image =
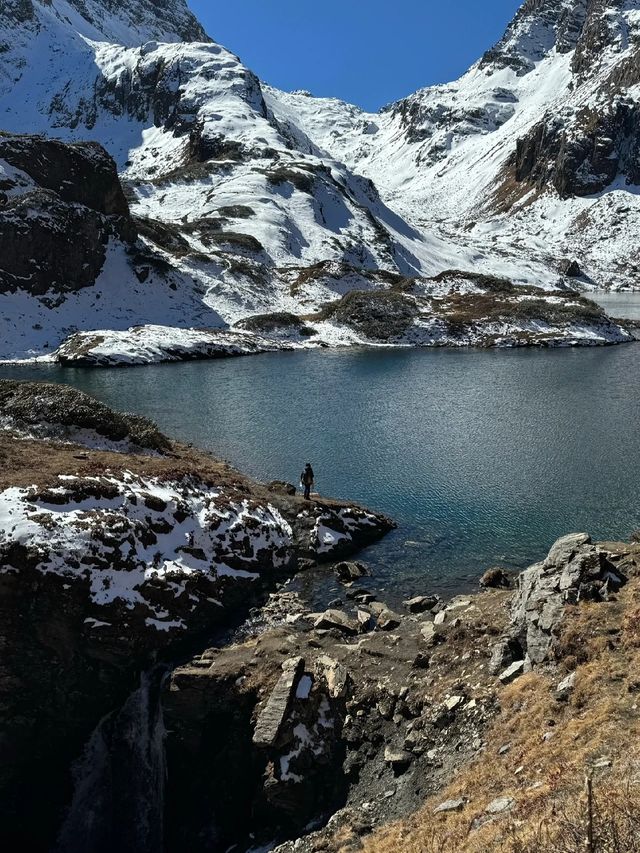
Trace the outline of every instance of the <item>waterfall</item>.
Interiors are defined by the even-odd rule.
[[[165,732],[160,701],[160,687],[165,671],[158,669],[142,674],[139,688],[132,693],[121,708],[104,717],[91,735],[83,754],[73,768],[74,791],[71,803],[52,853],[163,853],[163,833],[164,788],[166,773],[164,749]]]

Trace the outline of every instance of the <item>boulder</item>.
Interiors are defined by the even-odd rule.
[[[512,664],[499,675],[499,679],[502,684],[507,685],[515,680],[525,672],[525,660],[517,661]]]
[[[417,596],[403,602],[403,606],[412,613],[421,613],[432,610],[440,601],[439,596],[433,595],[431,596]]]
[[[359,626],[358,622],[350,617],[342,611],[335,609],[328,609],[315,620],[314,624],[314,628],[319,629],[335,629],[349,635],[356,635],[359,631]]]
[[[486,571],[481,578],[479,584],[484,588],[511,588],[511,577],[507,571],[499,567],[495,567]]]
[[[297,683],[304,669],[304,659],[300,657],[295,657],[287,660],[282,664],[282,674],[272,691],[265,706],[259,714],[253,736],[253,743],[260,747],[271,747],[276,743],[280,729],[288,714]]]
[[[517,578],[516,593],[512,604],[510,626],[506,635],[494,650],[493,664],[508,651],[510,645],[521,648],[523,656],[527,655],[533,665],[540,664],[550,656],[567,604],[575,604],[584,599],[599,600],[606,598],[611,590],[616,590],[626,582],[626,578],[616,566],[606,551],[593,544],[588,534],[580,533],[562,537],[553,545],[544,561],[528,568]]]
[[[420,628],[421,632],[422,638],[427,645],[433,645],[436,641],[437,633],[435,624],[432,622],[427,622]]]
[[[575,671],[570,674],[557,685],[555,692],[556,698],[560,700],[567,700],[573,691],[575,686],[576,675]]]
[[[385,631],[392,631],[399,627],[402,621],[400,616],[389,610],[383,610],[378,616],[376,625],[378,630]]]
[[[295,485],[282,481],[277,480],[269,483],[267,488],[271,492],[282,495],[291,496],[296,496],[296,489]]]
[[[445,702],[445,706],[448,711],[452,712],[456,710],[463,705],[465,701],[465,696],[455,695],[448,698]]]
[[[399,771],[406,769],[413,759],[413,755],[409,752],[403,749],[395,749],[390,746],[386,746],[384,753],[384,758],[387,763],[391,765],[394,770]]]
[[[367,568],[362,563],[354,561],[343,561],[334,565],[334,572],[338,578],[343,583],[350,583],[360,579],[369,575]]]
[[[580,266],[577,261],[568,258],[562,260],[559,266],[559,272],[566,277],[578,278],[583,274]]]
[[[511,797],[505,796],[496,799],[489,803],[485,809],[485,813],[495,815],[510,811],[514,808],[516,801]]]
[[[434,809],[434,814],[457,811],[461,811],[466,805],[466,800],[463,798],[457,798],[453,799],[449,799],[442,803]]]
[[[330,698],[337,699],[343,698],[347,693],[349,681],[349,675],[345,666],[329,656],[323,655],[316,662],[316,673],[325,680]]]
[[[363,630],[366,631],[370,628],[372,619],[371,615],[369,612],[359,609],[358,608],[356,615],[357,620]]]
[[[515,661],[523,658],[523,652],[522,647],[516,639],[510,638],[501,638],[493,647],[492,653],[489,665],[489,671],[492,675],[496,675],[509,666]]]

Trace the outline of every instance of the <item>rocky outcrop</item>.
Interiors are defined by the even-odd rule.
[[[98,449],[108,449],[144,452],[164,452],[170,449],[171,444],[168,438],[161,433],[153,422],[143,416],[116,412],[101,402],[69,386],[8,380],[0,380],[0,424],[3,429],[7,429],[26,437],[72,441]]]
[[[305,502],[294,496],[271,492],[204,454],[172,443],[145,419],[115,413],[85,395],[59,386],[7,382],[0,384],[0,457],[4,461],[0,491],[0,640],[3,650],[0,678],[0,752],[0,835],[10,847],[26,843],[32,850],[48,850],[64,804],[70,802],[72,783],[70,769],[99,720],[122,705],[158,655],[173,657],[199,637],[206,637],[264,600],[277,581],[296,572],[301,556],[330,560],[335,544],[341,553],[351,553],[392,527],[388,520],[359,508],[329,501]]]
[[[524,137],[517,141],[514,170],[516,181],[529,183],[541,189],[551,184],[563,200],[575,196],[588,196],[605,190],[621,173],[630,185],[640,184],[640,109],[632,99],[617,98],[610,106],[599,108],[584,107],[571,116],[550,116],[538,124]]]
[[[456,609],[460,633],[454,625],[436,627],[436,640],[428,647],[420,628],[433,624],[431,616],[397,616],[392,632],[385,631],[383,616],[390,608],[371,604],[358,606],[370,619],[360,623],[350,611],[333,611],[320,620],[304,609],[284,626],[268,629],[239,644],[211,649],[174,671],[165,683],[162,703],[168,735],[167,831],[170,849],[203,850],[299,836],[337,811],[331,822],[333,832],[343,822],[356,823],[363,835],[377,822],[407,812],[480,747],[483,728],[496,712],[492,692],[478,691],[482,660],[488,649],[471,662],[467,644],[479,641],[479,625],[503,594],[490,592],[478,610],[470,605]],[[312,836],[299,840],[295,849],[313,850],[319,839]],[[345,635],[342,625],[354,626]]]
[[[100,33],[107,39],[122,39],[127,30],[140,41],[156,38],[166,41],[184,40],[189,41],[209,41],[208,37],[183,0],[111,0],[100,2],[93,0],[69,0],[68,5],[86,20],[95,33]],[[0,23],[17,24],[31,23],[37,25],[42,19],[43,13],[63,17],[51,0],[6,0],[0,13]]]
[[[538,288],[518,286],[505,279],[449,269],[430,279],[410,279],[379,291],[353,290],[306,320],[318,324],[318,339],[322,337],[322,322],[352,330],[362,342],[424,346],[469,346],[492,347],[537,346],[574,346],[629,342],[632,338],[616,321],[610,320],[600,306],[570,290],[544,291]]]
[[[79,332],[72,335],[63,342],[52,355],[53,359],[63,365],[100,367],[117,366],[133,366],[143,364],[210,359],[249,355],[273,351],[293,349],[294,345],[287,342],[270,339],[255,334],[222,329],[209,329],[179,328],[155,325],[135,326],[125,331],[98,330],[93,332]]]
[[[627,579],[619,564],[619,555],[593,543],[587,534],[572,534],[557,541],[543,562],[532,566],[519,576],[511,610],[511,619],[508,632],[495,646],[491,663],[492,670],[497,673],[504,669],[501,679],[507,682],[529,667],[538,665],[552,658],[567,606],[585,600],[595,601],[604,600],[626,583]]]
[[[68,143],[40,136],[22,136],[0,133],[0,159],[29,176],[40,188],[54,193],[66,204],[77,204],[101,214],[129,219],[129,207],[120,183],[115,163],[102,146],[95,143]],[[131,225],[127,224],[131,234]],[[5,190],[12,188],[5,186]]]
[[[5,195],[5,202],[0,208],[0,293],[22,290],[34,296],[73,292],[94,284],[103,268],[110,239],[132,247],[137,237],[113,161],[100,146],[92,144],[68,144],[32,136],[17,137],[0,135],[0,165],[7,164],[0,187]]]

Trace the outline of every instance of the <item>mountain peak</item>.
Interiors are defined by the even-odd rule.
[[[183,0],[5,0],[0,11],[0,24],[27,25],[38,29],[53,17],[89,38],[96,40],[107,40],[131,46],[150,39],[166,42],[187,41],[210,41],[204,30]]]

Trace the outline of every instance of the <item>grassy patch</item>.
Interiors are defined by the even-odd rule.
[[[315,330],[305,324],[301,318],[294,314],[287,312],[274,312],[269,314],[257,315],[242,319],[235,324],[235,327],[252,332],[266,334],[283,330],[294,330],[304,336],[311,336],[316,334]]]
[[[337,301],[324,306],[319,313],[310,319],[327,320],[353,329],[369,339],[387,341],[405,333],[419,314],[415,299],[405,294],[391,291],[379,292],[352,291]]]

